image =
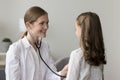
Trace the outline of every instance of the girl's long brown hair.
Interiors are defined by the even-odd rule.
[[[32,24],[33,23],[40,17],[43,15],[48,14],[46,11],[41,8],[37,6],[32,6],[34,7],[29,8],[26,12],[24,16],[24,21],[25,25],[27,21],[28,22]],[[27,35],[27,31],[26,31],[19,37],[22,38]]]
[[[96,13],[90,12],[86,12],[81,14],[77,17],[77,22],[78,24],[81,28],[81,32],[80,45],[82,48],[86,62],[91,65],[98,66],[101,64],[106,64],[105,55],[105,50],[104,46],[103,37],[101,25],[99,17]]]

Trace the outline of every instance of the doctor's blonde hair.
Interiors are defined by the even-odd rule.
[[[32,24],[40,17],[43,15],[48,14],[45,10],[37,6],[32,6],[34,7],[29,8],[26,12],[24,16],[24,21],[25,25],[27,21],[28,22]],[[20,37],[20,39],[27,35],[27,31],[25,31]]]
[[[100,21],[99,17],[96,13],[90,12],[86,12],[81,14],[77,17],[76,21],[79,26],[80,26],[81,30],[81,34],[80,43],[81,43],[80,45],[82,48],[84,55],[85,60],[88,64],[98,66],[101,64],[106,64],[105,56],[105,52],[103,38],[102,30]]]

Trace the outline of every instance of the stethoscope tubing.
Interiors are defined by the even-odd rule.
[[[41,54],[40,50],[42,42],[42,38],[41,38],[39,46],[35,43],[37,50],[38,48],[39,55],[44,64],[46,65],[48,69],[56,75],[61,77],[65,77],[63,78],[67,77],[65,76],[60,75],[51,69],[50,67],[45,61],[42,57]]]

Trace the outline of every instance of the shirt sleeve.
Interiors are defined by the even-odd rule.
[[[68,65],[68,71],[67,75],[66,80],[79,80],[80,68],[80,64],[79,60],[81,59],[77,58],[80,56],[75,53],[73,51],[70,56],[70,59]]]
[[[7,53],[6,54],[6,65],[5,70],[6,76],[6,80],[20,80],[20,66],[19,57],[17,53],[19,52],[17,49],[16,45],[12,46],[14,45],[11,45]]]

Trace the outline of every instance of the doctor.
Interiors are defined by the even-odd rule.
[[[41,44],[41,46],[39,50],[37,49],[36,44],[40,44],[40,42],[39,37],[44,38],[46,37],[46,32],[48,29],[48,24],[49,22],[48,17],[48,13],[40,7],[34,6],[27,10],[26,14],[25,12],[24,20],[27,30],[24,34],[21,39],[11,45],[7,53],[6,58],[6,66],[5,70],[6,74],[6,80],[61,80],[62,78],[56,75],[49,70],[43,62],[40,57],[39,52],[40,51],[41,56],[42,56],[46,63],[50,66],[52,70],[56,71],[56,69],[54,65],[53,64],[51,57],[49,55],[49,48],[47,43],[42,41]],[[60,72],[56,72],[59,74],[63,76],[66,76],[67,72],[67,66],[65,66]]]

